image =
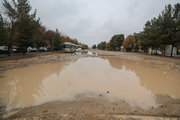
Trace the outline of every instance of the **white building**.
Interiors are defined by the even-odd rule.
[[[172,45],[167,45],[165,50],[165,54],[166,56],[170,56],[171,54]],[[175,55],[177,55],[178,51],[177,47],[173,47],[173,51],[172,53],[173,57]]]

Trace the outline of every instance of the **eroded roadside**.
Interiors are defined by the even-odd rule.
[[[45,54],[41,55],[31,56],[16,58],[8,59],[4,59],[0,60],[0,72],[3,72],[10,69],[25,67],[33,64],[48,63],[58,62],[68,60],[72,60],[77,59],[82,57],[86,57],[89,55],[85,54],[81,54],[69,53],[54,53],[50,54]]]
[[[121,52],[107,51],[97,50],[93,50],[93,52],[98,54],[100,56],[104,58],[113,58],[111,57],[127,60],[136,61],[140,62],[144,62],[152,64],[165,65],[176,68],[180,70],[180,58],[174,58],[161,56],[151,55],[147,55],[138,53],[126,52]]]
[[[22,109],[21,111],[14,115],[9,118],[10,119],[15,119],[19,120],[26,119],[28,120],[33,119],[37,120],[40,119],[55,119],[59,120],[64,119],[62,120],[71,119],[75,120],[84,119],[90,120],[93,119],[109,119],[107,120],[113,119],[124,120],[138,119],[147,120],[148,117],[153,120],[156,120],[158,117],[158,120],[174,119],[177,120],[179,117],[179,109],[180,105],[179,100],[174,100],[170,98],[167,96],[158,96],[157,99],[158,102],[163,102],[164,103],[157,108],[152,108],[148,110],[144,110],[138,107],[132,107],[128,105],[125,101],[118,101],[114,102],[106,100],[103,96],[98,96],[94,98],[83,97],[77,97],[76,100],[63,102],[64,101],[57,101],[48,103],[41,105]],[[166,99],[165,101],[162,99]]]
[[[85,95],[77,95],[75,100],[71,101],[57,101],[51,102],[36,106],[34,106],[22,109],[17,113],[12,116],[6,119],[27,120],[35,119],[33,120],[45,119],[49,120],[54,119],[60,119],[64,120],[71,119],[77,120],[82,119],[82,120],[87,119],[117,119],[121,120],[142,119],[146,120],[149,119],[158,119],[162,120],[175,119],[179,119],[180,115],[180,100],[168,96],[160,95],[156,95],[156,100],[159,104],[158,108],[151,107],[150,109],[146,110],[140,108],[136,106],[132,107],[123,100],[115,101],[110,101],[105,98],[107,91],[104,91],[104,93],[94,95],[94,97],[88,97]],[[56,62],[66,60],[71,60],[89,56],[85,54],[78,55],[74,54],[57,54],[53,55],[42,56],[28,59],[7,61],[2,64],[2,68],[0,67],[2,71],[19,67],[24,67],[33,64]],[[175,59],[153,57],[149,57],[133,54],[123,54],[115,52],[116,53],[111,53],[99,51],[96,51],[101,57],[106,58],[115,58],[127,60],[140,61],[156,64],[169,65],[177,69],[179,69],[180,62]]]

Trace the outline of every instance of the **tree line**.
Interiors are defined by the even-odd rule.
[[[3,0],[2,4],[3,8],[3,10],[2,8],[3,13],[0,13],[0,45],[3,45],[8,47],[8,54],[11,55],[13,48],[14,45],[18,48],[18,52],[20,52],[24,54],[27,52],[27,48],[31,46],[31,47],[35,47],[39,50],[40,47],[46,47],[50,49],[52,51],[57,51],[62,49],[62,43],[65,42],[71,42],[75,44],[81,45],[83,49],[89,48],[88,47],[88,46],[84,44],[80,43],[75,39],[71,39],[70,37],[62,35],[57,28],[55,31],[47,29],[46,27],[42,25],[40,18],[36,18],[37,10],[33,11],[31,6],[28,0],[11,0],[9,3],[7,0]]]
[[[102,42],[97,45],[93,45],[93,48],[96,48],[104,50],[121,50],[121,49],[125,48],[127,52],[128,51],[133,51],[131,50],[137,51],[140,49],[147,53],[148,52],[148,48],[152,48],[153,50],[157,50],[159,49],[165,56],[165,50],[167,45],[172,45],[171,54],[170,56],[172,56],[173,48],[174,47],[180,46],[180,4],[178,3],[173,6],[169,4],[170,5],[165,6],[165,9],[161,12],[157,18],[155,18],[155,17],[145,23],[144,29],[138,33],[134,33],[133,35],[130,35],[125,38],[124,39],[124,34],[118,34],[113,36],[109,42]]]

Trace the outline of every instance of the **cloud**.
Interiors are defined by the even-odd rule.
[[[168,3],[174,4],[178,2],[178,0],[132,0],[75,0],[30,0],[30,4],[31,4],[33,8],[38,10],[38,15],[41,19],[44,25],[51,29],[55,30],[57,28],[62,32],[70,36],[70,37],[78,39],[78,41],[91,45],[96,44],[102,41],[109,41],[114,34],[125,34],[126,36],[135,32],[138,32],[143,29],[145,22],[150,19],[158,16],[164,8]]]

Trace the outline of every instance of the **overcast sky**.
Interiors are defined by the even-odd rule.
[[[71,37],[71,38],[75,38],[79,41],[86,44],[90,45],[96,44],[102,41],[109,41],[114,34],[119,34],[123,33],[126,36],[142,30],[146,21],[154,17],[157,17],[167,4],[174,4],[180,1],[180,0],[30,0],[30,3],[33,9],[37,9],[37,16],[41,18],[42,23],[49,29],[55,30],[57,28],[63,33]]]

